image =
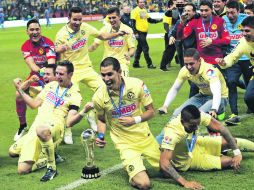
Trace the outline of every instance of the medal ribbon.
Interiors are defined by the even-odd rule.
[[[186,137],[186,142],[187,148],[189,153],[193,153],[192,152],[196,142],[197,136],[194,131],[192,137],[190,144],[189,142],[187,138]]]
[[[202,26],[205,33],[206,37],[210,37],[210,29],[212,22],[212,15],[210,18],[210,24],[209,24],[207,32],[206,33],[205,23],[204,25],[204,21],[202,18]]]
[[[117,112],[118,116],[121,117],[121,104],[123,93],[124,88],[124,84],[122,81],[120,88],[119,100],[118,107],[116,105],[111,95],[110,94],[109,90],[107,87],[108,94],[110,98],[112,104],[114,108]]]
[[[57,96],[55,97],[59,99],[57,100],[56,98],[55,104],[55,108],[59,106],[61,101],[61,99],[62,101],[64,97],[69,89],[71,88],[72,84],[72,82],[64,91],[61,96],[60,98],[58,95],[59,89],[59,85],[57,86],[55,94]]]

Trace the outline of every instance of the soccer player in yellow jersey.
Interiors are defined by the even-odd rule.
[[[186,101],[178,108],[173,112],[172,118],[176,117],[186,105],[194,105],[198,107],[202,111],[210,114],[216,118],[218,114],[223,114],[227,105],[228,91],[224,77],[218,69],[213,67],[211,64],[205,63],[203,59],[200,56],[197,50],[193,48],[190,48],[185,51],[184,58],[184,62],[185,66],[180,70],[177,78],[173,85],[169,90],[163,106],[159,109],[159,113],[162,114],[167,113],[167,109],[176,96],[181,87],[186,80],[193,82],[199,89],[199,93],[193,96]],[[156,137],[158,142],[161,143],[163,132]]]
[[[122,30],[128,32],[128,34],[124,36],[120,36],[106,41],[103,41],[104,49],[103,60],[107,57],[115,57],[120,62],[122,73],[123,76],[127,77],[129,76],[129,72],[130,58],[134,55],[135,51],[135,37],[131,28],[120,21],[121,17],[120,15],[120,11],[117,7],[113,7],[108,10],[107,15],[108,20],[109,18],[110,25],[108,25],[104,26],[101,30],[101,32],[106,33],[114,33]],[[102,41],[96,38],[93,43],[89,48],[89,52],[93,51],[99,46]]]
[[[241,25],[242,25],[242,32],[243,36],[240,40],[238,44],[233,51],[224,58],[225,59],[220,58],[216,58],[216,60],[220,66],[224,69],[231,66],[238,61],[239,58],[243,55],[249,56],[251,64],[254,65],[254,16],[248,16],[248,17],[244,19]],[[254,90],[253,92],[254,87],[254,83],[253,76],[250,80],[246,89],[244,100],[250,110],[254,113]]]
[[[27,105],[34,109],[39,107],[38,112],[31,129],[28,134],[23,137],[16,143],[10,147],[9,152],[10,156],[19,156],[18,169],[18,174],[25,174],[31,172],[39,159],[41,152],[45,154],[47,159],[47,170],[45,174],[41,179],[41,181],[45,181],[52,180],[57,175],[54,152],[54,142],[57,142],[61,137],[64,131],[64,125],[71,127],[82,119],[83,115],[87,110],[87,106],[78,113],[81,101],[81,97],[78,86],[72,83],[71,79],[74,69],[72,64],[68,61],[63,61],[58,64],[56,70],[56,77],[57,81],[49,82],[42,91],[33,99],[22,90],[20,80],[14,81],[17,90]]]
[[[141,155],[154,167],[158,167],[160,151],[159,150],[159,146],[149,128],[147,121],[153,117],[155,113],[153,107],[151,95],[145,84],[140,80],[136,78],[126,77],[121,77],[121,72],[119,60],[109,57],[102,61],[101,66],[101,75],[106,85],[100,87],[95,93],[92,100],[93,100],[94,107],[98,113],[98,130],[99,134],[96,140],[96,144],[101,147],[105,146],[105,141],[104,136],[106,129],[106,123],[110,130],[110,136],[116,148],[120,153],[120,156],[125,169],[127,171],[131,185],[141,189],[148,189],[150,186],[150,181],[143,163],[143,159]],[[144,113],[141,109],[144,108]]]
[[[137,2],[138,6],[131,11],[131,18],[133,21],[133,29],[138,42],[137,49],[135,55],[135,59],[133,65],[134,68],[139,68],[141,67],[139,63],[140,57],[142,52],[144,53],[145,61],[146,59],[148,69],[154,69],[157,67],[152,64],[152,61],[149,55],[149,48],[146,38],[148,30],[148,22],[151,23],[157,23],[162,21],[162,19],[157,20],[150,17],[146,9],[145,8],[145,0],[137,0]]]
[[[181,112],[182,108],[188,105],[192,104],[198,107],[201,111],[205,112],[209,112],[210,114],[216,118],[218,114],[225,112],[225,107],[227,103],[228,91],[225,81],[220,71],[216,68],[215,68],[210,64],[205,63],[203,59],[200,56],[197,50],[193,48],[190,48],[185,51],[184,58],[184,62],[185,66],[180,70],[177,78],[172,87],[170,88],[163,106],[158,110],[162,113],[167,113],[167,109],[176,96],[181,87],[186,80],[189,80],[195,84],[199,87],[199,93],[189,99],[182,105],[177,109],[173,112],[173,117],[175,117]]]
[[[178,183],[186,188],[198,190],[204,188],[200,183],[193,181],[188,181],[178,174],[178,171],[196,170],[200,171],[215,170],[213,169],[219,170],[232,167],[236,170],[240,169],[240,164],[242,160],[242,155],[240,149],[247,148],[248,151],[254,151],[254,143],[248,140],[238,138],[234,139],[229,130],[210,115],[199,111],[198,108],[193,105],[189,105],[182,109],[181,114],[176,118],[170,121],[165,128],[165,132],[161,147],[160,167],[165,174],[169,175]],[[198,136],[198,130],[200,125],[206,126],[212,130],[221,133],[222,136],[211,137],[209,136]],[[232,157],[221,155],[221,151],[225,149],[232,149],[234,156]]]
[[[100,76],[93,70],[92,65],[88,53],[88,44],[87,46],[89,36],[93,36],[102,40],[107,40],[115,37],[122,36],[127,33],[123,31],[119,31],[114,33],[102,33],[93,27],[86,23],[82,22],[82,9],[79,7],[71,7],[69,14],[69,22],[64,26],[60,30],[57,34],[55,42],[56,44],[56,51],[60,56],[60,60],[67,60],[73,63],[75,71],[73,75],[72,82],[74,83],[78,83],[80,82],[85,84],[94,91],[101,85],[103,85],[103,81],[102,81]],[[73,143],[70,129],[65,131],[68,136],[68,144],[72,144]],[[88,117],[88,120],[92,128],[96,131],[96,126],[92,125],[94,124]],[[67,142],[67,140],[64,141]]]

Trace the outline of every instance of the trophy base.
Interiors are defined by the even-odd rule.
[[[99,178],[101,175],[99,171],[99,168],[95,166],[91,167],[89,167],[85,166],[82,170],[82,173],[81,178],[88,179],[92,179]]]

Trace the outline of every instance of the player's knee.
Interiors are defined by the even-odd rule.
[[[18,167],[18,174],[22,175],[27,174],[31,172],[31,168]]]
[[[36,128],[36,132],[38,137],[43,141],[47,141],[49,140],[51,136],[51,132],[49,128],[45,126],[40,126]]]

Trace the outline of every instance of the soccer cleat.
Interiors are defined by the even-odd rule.
[[[154,64],[149,64],[151,65],[148,65],[148,69],[156,69],[156,66],[152,65]]]
[[[169,69],[165,68],[160,68],[161,71],[166,72],[171,71]]]
[[[138,64],[133,64],[133,68],[143,68]]]
[[[230,118],[225,121],[225,122],[227,126],[234,126],[240,124],[240,119],[237,115],[233,114],[232,114],[228,117]]]
[[[46,173],[44,175],[40,180],[40,181],[45,182],[51,180],[57,176],[57,172],[58,171],[54,170],[53,169],[50,165],[47,169]]]
[[[72,134],[68,135],[70,134],[64,136],[64,140],[65,144],[71,145],[72,143],[73,145],[73,141]]]
[[[24,136],[25,132],[27,131],[27,127],[23,127],[25,128],[19,128],[14,137],[14,140],[15,142],[23,136]]]
[[[59,154],[55,153],[55,160],[56,164],[58,164],[66,161],[65,160],[65,159],[60,156]]]

